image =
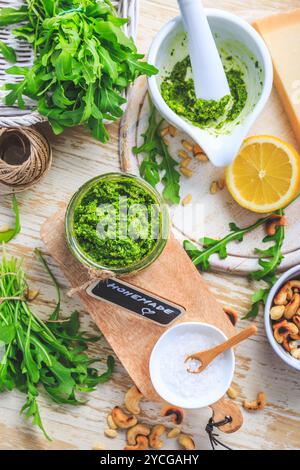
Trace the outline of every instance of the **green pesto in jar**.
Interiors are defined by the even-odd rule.
[[[248,95],[247,88],[242,70],[235,66],[233,58],[227,58],[225,70],[231,94],[224,97],[219,101],[197,99],[195,93],[194,82],[191,73],[191,64],[189,55],[182,60],[176,63],[170,74],[166,76],[161,85],[161,94],[168,106],[177,114],[185,118],[195,125],[201,128],[214,127],[219,130],[226,124],[234,121],[240,115],[246,104]]]
[[[73,231],[78,244],[87,257],[101,266],[109,268],[123,268],[128,267],[141,261],[151,253],[157,245],[160,232],[162,219],[157,200],[151,192],[131,178],[122,177],[121,179],[105,179],[97,181],[86,192],[76,206],[74,210]]]

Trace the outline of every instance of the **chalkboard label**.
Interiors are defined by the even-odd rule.
[[[108,279],[104,281],[98,281],[92,285],[87,289],[87,293],[94,298],[100,299],[112,304],[117,305],[142,317],[153,321],[161,325],[167,326],[175,320],[185,312],[184,308],[138,288],[118,279]]]

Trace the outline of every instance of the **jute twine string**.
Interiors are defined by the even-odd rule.
[[[39,181],[49,168],[52,162],[52,154],[50,146],[45,137],[33,128],[2,128],[0,131],[0,183],[13,189],[22,190],[29,188]],[[11,144],[18,144],[21,149],[23,146],[24,155],[20,164],[10,160],[9,146],[5,150],[5,161],[3,158],[3,142],[9,138]]]
[[[81,285],[74,288],[70,289],[67,295],[70,297],[87,289],[94,281],[99,280],[97,281],[102,281],[106,280],[110,278],[117,278],[118,276],[114,272],[107,270],[99,270],[91,268],[90,269],[89,267],[88,272],[89,279]]]

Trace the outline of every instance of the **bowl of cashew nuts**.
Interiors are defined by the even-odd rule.
[[[265,310],[265,326],[268,339],[276,354],[287,364],[295,369],[300,371],[300,266],[299,264],[282,275],[278,280],[271,290],[266,303]]]

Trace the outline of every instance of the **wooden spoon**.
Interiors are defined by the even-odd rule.
[[[215,347],[211,349],[195,353],[191,355],[186,358],[185,363],[189,361],[194,360],[199,361],[201,364],[197,370],[188,369],[188,372],[195,374],[198,374],[204,371],[211,362],[218,356],[229,349],[236,345],[240,343],[251,336],[257,333],[257,328],[255,325],[251,325],[246,328],[226,341]]]

